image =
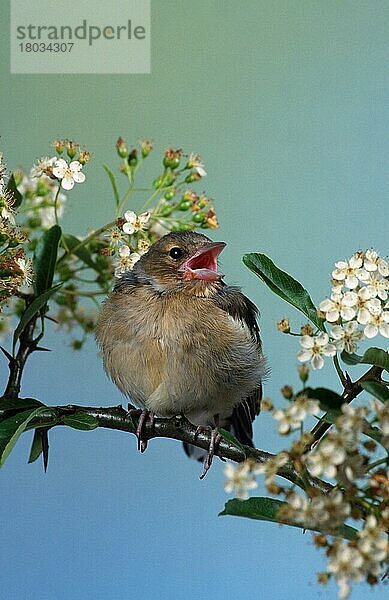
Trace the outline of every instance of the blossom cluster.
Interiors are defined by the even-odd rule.
[[[278,518],[280,522],[291,522],[309,529],[318,529],[323,532],[335,532],[344,522],[349,516],[351,512],[350,504],[346,501],[343,495],[339,490],[334,489],[326,495],[322,494],[310,498],[301,495],[294,492],[290,492],[287,497],[287,501],[278,513]]]
[[[104,233],[110,247],[103,249],[104,254],[113,257],[114,275],[118,278],[133,267],[143,254],[147,252],[151,244],[169,231],[193,230],[197,228],[206,229],[219,227],[215,211],[211,204],[211,199],[204,194],[198,194],[190,187],[207,175],[203,162],[198,154],[192,153],[186,156],[181,149],[167,148],[164,152],[162,160],[163,172],[154,179],[150,190],[151,194],[141,206],[141,211],[126,210],[123,216],[119,215],[114,227]],[[148,140],[141,141],[139,151],[137,148],[129,149],[124,139],[120,137],[116,143],[117,152],[122,161],[120,171],[128,178],[131,190],[137,191],[133,184],[137,170],[152,151],[154,145]],[[154,205],[149,204],[155,199]]]
[[[320,415],[320,403],[314,397],[314,390],[307,388],[295,394],[290,385],[283,387],[281,391],[288,404],[286,409],[274,408],[270,399],[262,400],[262,408],[270,412],[278,424],[279,434],[286,435],[299,432],[299,437],[294,439],[289,447],[260,464],[250,459],[236,466],[228,465],[225,469],[226,480],[225,491],[245,500],[258,485],[257,476],[263,475],[266,488],[271,495],[283,496],[285,500],[277,514],[277,520],[281,523],[291,524],[322,532],[314,537],[317,547],[325,548],[327,556],[327,570],[319,575],[319,582],[326,584],[331,577],[338,584],[339,598],[348,598],[353,582],[366,581],[372,585],[378,582],[380,575],[388,568],[389,492],[389,481],[386,469],[385,451],[389,450],[389,404],[374,400],[367,404],[355,406],[345,403],[334,414],[333,426],[317,444],[311,432],[304,430],[306,418]],[[291,466],[300,475],[305,493],[298,494],[294,489],[280,483],[279,475],[290,472]],[[344,526],[352,518],[363,525],[350,541],[340,540]],[[320,480],[314,478],[329,478],[334,483],[326,484],[328,491],[322,491],[312,482]],[[304,364],[299,369],[300,380],[305,384],[310,373]]]
[[[67,197],[62,190],[71,191],[76,183],[82,183],[86,180],[82,169],[89,161],[91,156],[88,150],[81,150],[76,142],[68,140],[56,140],[53,144],[57,154],[51,157],[41,157],[28,173],[18,170],[14,172],[15,181],[18,191],[23,195],[23,211],[21,215],[24,227],[29,231],[30,238],[38,235],[41,229],[46,230],[50,228],[62,218]],[[65,151],[67,155],[67,161],[64,157]]]
[[[61,289],[51,298],[49,317],[65,330],[80,328],[83,335],[72,341],[73,348],[80,348],[93,329],[96,319],[96,308],[87,308],[91,300],[96,306],[99,297],[108,294],[115,277],[119,278],[129,271],[154,242],[167,232],[199,229],[213,229],[218,227],[217,217],[210,198],[194,190],[194,186],[206,176],[205,165],[197,153],[186,154],[180,149],[168,148],[163,152],[158,174],[146,186],[136,187],[138,171],[154,149],[150,140],[140,141],[138,147],[129,148],[122,137],[116,141],[116,150],[121,160],[118,171],[124,179],[124,193],[120,193],[120,185],[116,174],[105,166],[113,192],[114,206],[111,222],[101,226],[97,225],[85,235],[73,235],[63,232],[59,244],[55,280],[62,283]],[[5,168],[0,160],[0,270],[1,274],[0,301],[14,297],[7,314],[19,317],[25,309],[25,301],[33,298],[34,294],[31,256],[44,232],[59,224],[64,214],[68,196],[73,189],[86,181],[85,168],[91,157],[90,152],[71,139],[61,139],[53,142],[54,152],[39,159],[28,172],[18,169],[13,174],[14,192],[17,196],[18,215],[14,195],[8,190],[4,180]],[[5,318],[0,323],[0,335],[9,333],[9,324]],[[20,227],[16,226],[16,216]]]
[[[321,369],[324,364],[324,357],[333,357],[339,351],[344,351],[350,354],[355,353],[362,339],[371,339],[379,335],[389,339],[389,303],[388,299],[389,283],[389,264],[375,250],[369,249],[364,252],[360,251],[356,252],[349,260],[336,262],[332,275],[332,290],[330,296],[322,301],[319,305],[319,314],[330,327],[330,334],[322,332],[317,335],[303,335],[300,340],[302,348],[298,353],[297,357],[300,362],[310,362],[313,369]]]
[[[365,580],[372,585],[377,584],[382,570],[382,563],[388,564],[389,547],[387,533],[389,517],[389,508],[387,507],[380,518],[373,515],[368,516],[362,530],[358,532],[354,540],[347,542],[338,538],[332,539],[317,535],[317,545],[326,548],[328,559],[328,572],[320,574],[319,581],[325,583],[332,575],[339,587],[339,598],[343,600],[349,597],[352,583],[356,583]]]
[[[225,493],[233,493],[238,499],[248,499],[250,491],[258,487],[258,484],[256,480],[256,475],[258,472],[259,465],[254,461],[246,460],[236,465],[231,463],[227,463],[224,469],[224,473],[226,477],[226,481],[224,487]]]
[[[6,183],[6,167],[3,161],[3,156],[0,152],[0,277],[1,281],[0,286],[0,312],[2,308],[1,304],[11,298],[21,287],[30,283],[32,279],[31,259],[26,258],[25,247],[27,240],[26,232],[21,229],[16,225],[15,196],[11,186]],[[0,333],[7,331],[7,327],[3,317],[0,327]]]

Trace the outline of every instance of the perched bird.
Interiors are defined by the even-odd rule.
[[[212,431],[210,448],[204,462],[204,475],[210,466],[218,441],[218,426],[231,430],[242,443],[252,445],[252,422],[260,410],[261,384],[266,369],[257,322],[257,310],[254,304],[242,294],[239,288],[226,285],[222,280],[223,274],[218,271],[217,257],[226,245],[222,242],[214,242],[204,235],[189,231],[169,233],[154,243],[129,272],[122,277],[104,303],[97,325],[96,336],[101,352],[106,372],[118,387],[130,400],[143,410],[137,432],[142,451],[146,446],[142,441],[142,428],[147,416],[171,417],[182,414],[193,424],[202,429],[208,428]],[[198,458],[202,451],[187,445],[186,454]]]

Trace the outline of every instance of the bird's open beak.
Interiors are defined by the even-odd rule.
[[[222,273],[218,272],[217,261],[217,257],[226,245],[224,242],[210,242],[205,244],[180,267],[179,271],[183,273],[183,280],[186,281],[194,280],[215,281],[222,279],[223,275]]]

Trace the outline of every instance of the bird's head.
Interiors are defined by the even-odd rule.
[[[146,281],[159,291],[174,291],[174,289],[192,289],[199,292],[215,285],[222,279],[223,274],[218,271],[217,258],[225,246],[225,242],[214,242],[204,235],[189,231],[169,233],[152,245],[149,250],[135,265],[133,271],[140,281]]]

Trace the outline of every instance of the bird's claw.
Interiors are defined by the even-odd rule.
[[[145,409],[141,411],[137,410],[130,409],[128,413],[130,417],[132,413],[136,412],[139,417],[137,427],[135,433],[138,441],[137,446],[138,450],[142,453],[147,449],[148,441],[146,437],[144,437],[145,433],[145,428],[148,421],[153,431],[154,428],[155,420],[155,414],[152,412]]]
[[[199,479],[203,479],[206,475],[212,464],[214,455],[217,453],[218,447],[221,440],[221,436],[219,433],[217,428],[213,428],[210,426],[199,426],[196,430],[196,436],[200,433],[210,433],[210,442],[207,454],[204,460],[203,466],[204,470]]]

